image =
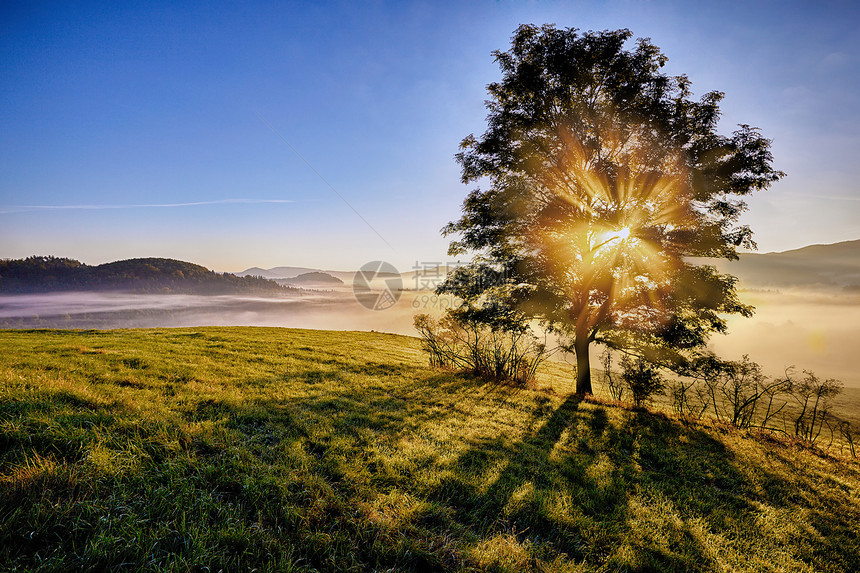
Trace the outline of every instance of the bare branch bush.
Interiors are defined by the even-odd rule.
[[[610,348],[606,348],[600,356],[601,364],[603,368],[603,380],[610,393],[611,398],[616,401],[622,401],[624,394],[624,385],[621,379],[617,376],[613,376],[612,369],[612,362],[613,356]]]
[[[418,314],[414,320],[414,325],[422,338],[423,348],[429,353],[430,365],[470,372],[487,379],[512,382],[521,385],[528,385],[534,381],[537,368],[550,355],[544,345],[526,329],[510,329],[492,328],[478,321],[449,314],[437,320],[425,314]]]
[[[793,379],[794,374],[789,370],[786,374],[786,381],[789,386],[790,394],[798,406],[798,411],[794,420],[794,432],[796,436],[806,441],[814,443],[820,436],[825,427],[829,428],[832,437],[833,424],[831,420],[832,403],[831,399],[842,391],[842,383],[834,379],[822,380],[811,371],[804,371],[804,376],[799,379]]]
[[[769,378],[763,374],[761,366],[746,355],[739,361],[725,361],[708,352],[695,358],[687,373],[702,383],[693,388],[700,404],[699,417],[709,409],[716,419],[730,424],[739,428],[768,427],[772,419],[785,409],[787,401],[778,399],[789,394],[791,384],[787,380],[779,378]]]
[[[673,410],[680,419],[686,422],[701,419],[708,407],[708,401],[699,393],[700,385],[695,379],[685,380],[682,378],[678,378],[672,381],[671,389],[672,405]]]
[[[857,457],[855,442],[855,437],[852,431],[851,424],[849,421],[841,420],[838,423],[838,430],[841,437],[844,442],[843,447],[846,443],[853,458]]]

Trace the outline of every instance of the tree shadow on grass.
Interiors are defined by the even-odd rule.
[[[367,498],[397,490],[430,502],[400,523],[401,531],[420,531],[425,538],[444,537],[454,531],[478,544],[501,536],[513,536],[535,561],[550,562],[560,557],[590,567],[606,566],[611,570],[713,570],[716,566],[710,552],[690,525],[691,520],[704,519],[710,528],[724,529],[750,508],[744,496],[749,488],[733,469],[733,455],[708,434],[647,413],[633,412],[610,418],[603,406],[583,405],[577,397],[570,397],[553,410],[548,397],[518,401],[518,390],[495,385],[475,386],[475,380],[440,373],[422,389],[392,386],[390,391],[365,392],[345,386],[338,392],[302,398],[301,404],[268,401],[251,405],[221,405],[205,415],[215,418],[228,412],[228,426],[249,437],[248,444],[261,457],[291,449],[289,443],[300,443],[314,470],[342,500]],[[535,429],[516,442],[501,434],[471,438],[466,448],[452,461],[441,460],[437,452],[412,459],[414,471],[392,468],[386,456],[377,452],[376,437],[420,433],[451,418],[461,417],[483,402],[491,402],[499,415],[511,408],[534,408],[523,420],[524,426]],[[414,569],[410,562],[385,560],[377,553],[364,556],[372,562]],[[444,566],[430,546],[411,548],[439,566]],[[428,469],[436,473],[436,480],[419,475]],[[342,526],[361,539],[353,523]],[[315,424],[332,424],[329,430],[319,431]],[[471,385],[471,399],[464,399],[464,388]],[[439,397],[449,393],[457,398],[447,401]],[[442,392],[428,393],[428,386]]]
[[[477,441],[451,465],[449,473],[427,495],[453,509],[456,520],[486,538],[513,532],[521,545],[529,547],[533,558],[546,562],[562,557],[590,568],[605,567],[609,570],[656,571],[712,570],[717,568],[712,552],[690,524],[703,519],[712,529],[723,530],[750,509],[744,496],[751,488],[734,469],[733,456],[721,443],[704,433],[647,413],[632,413],[620,423],[609,419],[603,407],[590,405],[586,409],[576,397],[569,397],[533,434],[514,444],[500,438]]]
[[[613,522],[624,516],[625,493],[619,488],[618,476],[614,474],[611,482],[599,488],[588,475],[591,452],[567,451],[563,443],[582,439],[570,430],[586,423],[594,436],[601,437],[610,427],[602,410],[587,413],[580,410],[581,400],[574,395],[563,402],[536,431],[519,442],[511,443],[503,437],[476,440],[450,467],[450,472],[427,493],[430,498],[449,505],[454,509],[457,520],[486,537],[513,532],[519,541],[534,548],[534,557],[546,559],[562,554],[575,561],[582,561],[591,551],[592,521],[612,517]],[[613,468],[612,474],[624,472],[625,468]]]
[[[794,461],[769,470],[757,466],[752,456],[739,456],[725,444],[747,439],[734,432],[723,441],[710,430],[683,425],[662,415],[641,411],[628,412],[580,402],[572,396],[548,417],[538,430],[515,442],[501,438],[474,440],[427,496],[451,508],[456,520],[484,539],[513,534],[534,559],[547,563],[561,556],[588,569],[640,571],[709,571],[735,567],[757,570],[790,570],[809,566],[820,570],[857,571],[860,564],[856,523],[860,522],[856,503],[845,504],[846,486]],[[763,519],[771,513],[791,517],[791,528],[780,522],[768,527]],[[743,447],[763,447],[751,441]]]

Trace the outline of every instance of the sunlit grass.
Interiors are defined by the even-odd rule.
[[[664,416],[568,399],[568,365],[548,363],[534,390],[520,390],[428,368],[417,339],[383,334],[252,328],[199,328],[92,332],[0,331],[0,563],[3,569],[25,571],[108,570],[162,571],[327,570],[645,571],[650,570],[854,571],[860,569],[857,529],[860,518],[860,470],[857,465],[717,427],[684,426]]]

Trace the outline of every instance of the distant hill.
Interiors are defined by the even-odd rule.
[[[91,266],[72,259],[47,256],[33,256],[25,259],[12,259],[0,260],[0,293],[7,294],[71,291],[120,291],[146,293],[219,294],[296,292],[296,289],[280,285],[267,279],[253,276],[240,277],[230,273],[217,273],[199,265],[171,259],[159,258],[146,258],[132,259]]]
[[[257,267],[250,268],[238,273],[233,273],[239,276],[261,276],[273,280],[277,280],[282,284],[297,284],[292,280],[301,275],[312,273],[316,273],[328,275],[345,283],[351,283],[355,277],[356,271],[348,271],[326,270],[315,268],[284,266],[279,266],[268,269],[264,269]],[[392,278],[398,276],[396,273],[379,273],[376,278]]]
[[[782,252],[762,253],[743,253],[737,261],[705,259],[696,260],[714,265],[721,271],[737,276],[744,287],[821,287],[840,290],[852,291],[860,289],[860,240],[829,244],[819,244]]]
[[[253,267],[241,272],[233,274],[240,277],[249,276],[258,276],[270,279],[282,279],[293,278],[303,274],[314,272],[323,272],[319,269],[302,267],[282,266],[269,269],[264,269],[257,267]]]
[[[344,281],[325,272],[314,271],[301,274],[292,278],[278,280],[279,284],[283,284],[299,286],[339,286],[344,284]]]

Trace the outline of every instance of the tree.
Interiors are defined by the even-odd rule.
[[[746,205],[740,197],[765,188],[785,175],[771,167],[770,142],[754,128],[743,124],[729,137],[716,133],[722,92],[711,91],[694,102],[687,76],[671,77],[660,72],[667,59],[648,39],[638,39],[632,49],[624,48],[632,33],[627,30],[579,33],[576,29],[523,25],[516,30],[509,51],[494,51],[503,79],[488,86],[488,128],[482,137],[466,136],[457,157],[464,183],[484,181],[489,187],[470,192],[463,203],[461,218],[445,226],[443,234],[460,236],[450,244],[449,255],[474,254],[470,263],[448,277],[438,291],[458,295],[464,302],[460,314],[483,317],[490,323],[529,323],[535,320],[562,337],[564,347],[577,355],[576,393],[591,393],[589,346],[596,341],[666,364],[683,360],[684,351],[703,347],[710,333],[725,331],[724,313],[752,314],[752,309],[736,297],[734,277],[718,273],[712,266],[690,264],[687,257],[737,258],[737,247],[755,248],[750,228],[737,222]]]

